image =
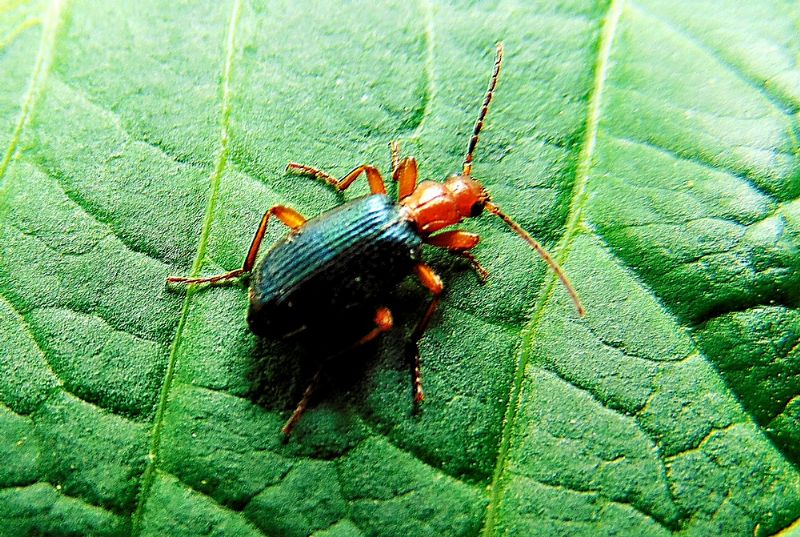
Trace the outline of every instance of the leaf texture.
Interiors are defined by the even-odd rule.
[[[770,535],[797,531],[800,509],[800,324],[797,307],[800,260],[800,12],[794,2],[710,0],[679,4],[663,0],[326,3],[233,0],[215,3],[101,3],[84,0],[0,2],[0,348],[0,534],[105,535]],[[287,444],[279,431],[320,357],[251,335],[244,320],[248,292],[243,285],[181,291],[163,285],[169,274],[209,274],[238,268],[263,210],[284,203],[311,217],[367,190],[360,184],[343,196],[312,180],[284,172],[287,161],[307,162],[340,176],[363,161],[389,169],[388,141],[400,140],[403,154],[417,156],[423,177],[440,180],[458,169],[485,86],[496,41],[504,41],[507,55],[498,91],[473,168],[496,202],[552,250],[579,291],[589,313],[579,320],[556,279],[515,236],[489,217],[464,224],[483,238],[475,253],[492,274],[483,286],[464,263],[432,251],[425,254],[446,278],[446,300],[421,344],[427,401],[414,413],[404,345],[427,297],[412,281],[401,286],[392,305],[398,329],[326,371],[323,389]]]

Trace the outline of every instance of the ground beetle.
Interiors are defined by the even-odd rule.
[[[389,199],[380,171],[369,165],[358,166],[340,180],[314,167],[290,162],[286,170],[314,176],[344,192],[363,173],[366,177],[372,194],[348,202],[309,221],[290,207],[275,205],[264,214],[241,269],[219,275],[199,278],[169,277],[167,282],[191,284],[215,283],[251,275],[248,320],[251,329],[255,334],[284,337],[300,333],[313,333],[333,324],[351,323],[357,319],[371,319],[375,326],[345,351],[364,344],[392,327],[393,319],[385,301],[399,283],[412,272],[434,297],[412,335],[414,400],[423,401],[418,343],[438,304],[443,285],[439,276],[421,260],[422,244],[443,248],[467,259],[482,278],[488,273],[469,252],[479,241],[479,235],[460,230],[437,231],[459,223],[465,218],[479,216],[484,209],[497,216],[532,247],[555,272],[569,293],[580,315],[584,313],[580,300],[563,271],[539,243],[490,201],[489,193],[471,176],[473,155],[496,87],[503,57],[503,44],[498,44],[492,77],[470,140],[461,173],[451,176],[443,183],[424,181],[417,185],[418,170],[415,158],[399,159],[399,145],[391,142],[392,176],[398,184],[398,204]],[[270,250],[256,267],[256,256],[272,215],[292,230]],[[320,377],[320,369],[303,395],[302,399],[282,430],[288,435],[304,411]]]

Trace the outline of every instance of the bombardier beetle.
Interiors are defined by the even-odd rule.
[[[444,183],[425,181],[418,183],[418,164],[412,156],[399,160],[399,143],[391,141],[392,178],[398,183],[398,202],[389,199],[380,170],[367,164],[356,167],[340,180],[317,168],[290,162],[286,170],[321,179],[340,191],[346,190],[362,175],[366,176],[371,193],[308,220],[288,206],[276,205],[265,212],[241,268],[223,274],[206,277],[168,277],[168,283],[210,284],[246,277],[250,277],[248,323],[254,334],[282,337],[303,333],[311,334],[327,327],[367,320],[375,325],[345,350],[365,344],[393,327],[393,317],[385,302],[400,282],[412,272],[433,297],[411,336],[414,401],[418,403],[424,399],[418,343],[439,303],[444,284],[433,269],[422,261],[422,245],[427,244],[466,258],[484,281],[488,273],[470,252],[479,243],[479,235],[461,230],[441,230],[482,214],[484,210],[498,217],[534,249],[556,274],[568,292],[579,314],[584,315],[584,308],[563,270],[538,242],[493,203],[488,192],[472,175],[473,155],[496,88],[503,58],[503,45],[498,42],[492,76],[469,143],[461,172],[448,177]],[[291,230],[256,263],[257,255],[269,221],[274,216]],[[288,435],[306,408],[320,377],[320,367],[282,431]]]

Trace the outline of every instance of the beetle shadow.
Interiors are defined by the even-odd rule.
[[[268,410],[284,413],[286,419],[296,407],[311,380],[323,364],[322,374],[309,406],[309,410],[324,402],[342,410],[351,403],[363,402],[363,387],[375,370],[388,368],[395,370],[402,379],[399,389],[407,394],[411,412],[416,414],[419,409],[412,405],[413,391],[411,380],[411,350],[409,340],[412,331],[423,315],[431,297],[415,282],[407,280],[400,284],[386,304],[392,312],[396,326],[388,333],[379,335],[375,340],[355,348],[349,342],[355,341],[375,327],[372,315],[364,316],[361,322],[355,323],[350,319],[337,319],[335,325],[325,333],[303,334],[287,339],[254,338],[251,366],[248,375],[250,386],[248,396],[252,402]],[[449,256],[442,256],[445,273],[470,272],[470,266],[457,267],[460,261]],[[436,326],[439,320],[436,314],[430,326]]]
[[[353,330],[349,337],[343,337],[341,333],[316,333],[285,339],[255,338],[250,369],[248,373],[250,388],[247,395],[252,402],[270,411],[287,412],[294,410],[315,374],[322,369],[320,381],[314,393],[311,408],[321,401],[336,402],[341,394],[351,390],[361,382],[365,366],[375,355],[377,348],[376,340],[354,348],[350,342],[359,339],[351,335],[357,333],[362,335],[370,330],[371,323],[365,323],[360,331]]]
[[[302,378],[309,378],[314,372],[309,373],[308,361],[304,356],[304,349],[295,345],[282,341],[257,337],[251,354],[252,358],[247,376],[251,386],[246,395],[252,402],[270,410],[282,411],[286,409],[286,401],[292,398],[297,390],[297,386],[303,382]]]

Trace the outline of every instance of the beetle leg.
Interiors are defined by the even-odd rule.
[[[364,164],[355,168],[344,177],[339,183],[339,189],[343,191],[351,185],[362,173],[366,173],[367,179],[369,183],[370,189],[373,194],[385,194],[386,192],[384,181],[379,171],[373,166]]]
[[[399,163],[400,146],[398,141],[395,140],[390,142],[389,147],[390,145],[391,162],[392,176],[395,177]]]
[[[425,243],[441,248],[443,248],[456,255],[463,257],[469,261],[484,283],[488,277],[488,272],[468,250],[472,249],[478,244],[480,237],[476,234],[460,230],[450,230],[431,236],[425,238]]]
[[[399,159],[400,146],[398,141],[390,142],[392,170],[392,179],[398,182],[398,199],[401,200],[411,194],[415,189],[418,176],[418,167],[415,158],[406,158],[401,161]]]
[[[255,234],[242,267],[238,269],[219,275],[207,277],[192,278],[171,276],[167,278],[167,282],[172,283],[194,284],[207,283],[215,283],[236,278],[250,272],[254,266],[259,248],[265,234],[270,217],[273,215],[288,227],[294,230],[302,226],[306,221],[305,217],[293,209],[281,205],[277,205],[272,207],[264,213],[259,226]]]
[[[481,283],[485,283],[488,278],[489,273],[479,262],[474,255],[467,251],[454,251],[453,253],[462,257],[466,259],[471,265],[481,279]]]
[[[418,343],[429,324],[432,317],[439,303],[441,294],[444,288],[441,278],[427,265],[421,263],[416,266],[414,270],[422,285],[432,293],[433,297],[425,313],[413,332],[410,340],[411,349],[414,354],[413,367],[413,375],[414,397],[415,402],[421,402],[424,398],[424,394],[421,381],[421,374],[420,355]]]
[[[362,173],[366,173],[371,192],[374,194],[385,194],[386,192],[384,181],[379,171],[373,166],[364,164],[353,169],[340,180],[336,179],[328,173],[306,165],[290,162],[287,166],[287,171],[292,171],[300,173],[308,174],[323,180],[340,191],[346,190]]]
[[[308,175],[318,178],[335,187],[338,188],[338,180],[328,173],[311,166],[301,164],[293,162],[290,162],[285,170]]]
[[[408,157],[401,160],[394,172],[393,177],[398,183],[398,199],[401,200],[415,191],[418,175],[418,168],[416,160],[412,157]]]
[[[311,397],[317,388],[324,368],[330,360],[345,352],[348,352],[369,342],[376,338],[380,334],[389,330],[393,327],[393,318],[390,310],[385,307],[380,307],[376,312],[374,320],[376,326],[369,332],[348,348],[333,355],[327,358],[320,368],[316,372],[309,385],[305,390],[301,399],[293,413],[281,429],[283,433],[288,436],[307,408]]]
[[[250,272],[254,266],[259,248],[265,234],[270,216],[274,214],[277,219],[294,231],[304,225],[307,219],[298,212],[288,207],[277,204],[264,213],[258,229],[252,241],[242,269],[245,272]]]

